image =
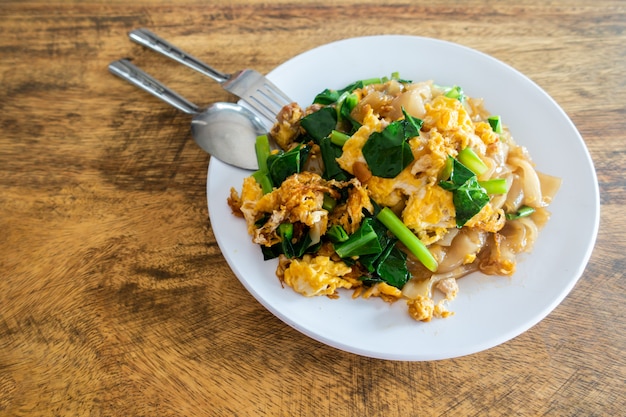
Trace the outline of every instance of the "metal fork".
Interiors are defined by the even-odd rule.
[[[211,78],[221,84],[224,89],[240,98],[250,106],[253,111],[273,124],[279,111],[286,105],[292,102],[290,98],[264,76],[255,70],[245,69],[232,74],[225,74],[213,68],[191,55],[176,47],[145,28],[130,31],[129,36],[133,41],[168,57]]]

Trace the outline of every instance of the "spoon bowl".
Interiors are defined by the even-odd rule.
[[[265,134],[267,130],[259,118],[246,108],[238,104],[218,101],[194,116],[191,123],[191,133],[198,146],[210,154],[227,163],[244,169],[253,170],[259,169],[255,151],[255,143],[257,136]]]
[[[191,124],[191,132],[194,140],[199,147],[213,156],[228,164],[248,170],[258,170],[258,164],[256,158],[255,145],[257,136],[267,133],[268,129],[258,116],[244,106],[235,103],[221,102],[214,103],[205,109],[200,108],[164,85],[125,59],[111,62],[108,69],[114,74],[182,111],[193,116]]]

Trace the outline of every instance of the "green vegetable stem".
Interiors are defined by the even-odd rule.
[[[506,194],[508,190],[507,184],[505,179],[489,179],[491,180],[479,181],[478,180],[478,184],[485,189],[488,194]]]
[[[332,143],[338,146],[343,147],[343,146],[347,141],[350,137],[350,136],[342,132],[336,130],[332,130],[330,134],[330,139]]]
[[[487,171],[488,167],[472,149],[468,147],[466,147],[459,152],[457,156],[458,161],[462,163],[466,167],[470,169],[475,175],[480,175]]]
[[[256,155],[259,169],[255,172],[252,175],[261,187],[264,194],[270,193],[273,189],[273,184],[269,174],[267,163],[267,160],[271,152],[270,149],[269,140],[267,135],[261,135],[256,138],[255,147]]]
[[[523,206],[519,208],[517,212],[513,213],[507,213],[506,215],[506,219],[509,220],[514,220],[525,217],[529,216],[535,212],[535,208],[528,206]]]
[[[446,87],[445,90],[445,96],[449,98],[457,99],[458,101],[463,102],[465,99],[465,95],[462,88],[459,86],[454,85],[456,86],[450,87]]]
[[[425,245],[421,241],[395,214],[392,210],[387,207],[385,207],[378,213],[377,218],[379,220],[388,228],[390,232],[398,238],[421,263],[428,269],[433,272],[437,271],[438,265],[436,260]]]
[[[499,115],[494,115],[489,117],[488,118],[488,122],[494,132],[500,134],[502,133],[502,129],[501,118]]]

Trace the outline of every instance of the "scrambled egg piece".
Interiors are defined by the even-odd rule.
[[[492,203],[487,203],[479,212],[466,223],[465,227],[476,228],[489,232],[494,233],[498,232],[503,228],[506,221],[506,217],[503,209],[499,209],[495,210],[491,204]]]
[[[364,298],[368,298],[374,296],[380,297],[384,300],[389,302],[393,302],[397,300],[402,297],[402,291],[399,289],[388,284],[384,282],[380,282],[373,285],[360,295]]]
[[[385,178],[373,176],[366,182],[368,190],[372,199],[381,205],[385,206],[392,207],[400,203],[405,197],[416,193],[425,186],[425,179],[412,175],[409,166],[394,178]]]
[[[479,122],[475,124],[475,134],[479,136],[482,141],[487,145],[491,145],[499,142],[500,135],[494,132],[489,123],[485,122]]]
[[[437,185],[426,185],[415,193],[410,195],[402,214],[402,219],[405,224],[417,234],[424,244],[428,245],[442,238],[447,232],[449,228],[455,227],[455,208],[453,202],[452,194]]]
[[[462,149],[469,146],[480,150],[480,153],[484,153],[486,147],[482,140],[475,134],[475,127],[467,111],[463,105],[459,100],[441,95],[436,97],[429,103],[425,105],[426,111],[426,115],[423,121],[423,126],[424,130],[436,130],[453,139],[457,144],[458,149]]]
[[[333,296],[338,288],[352,288],[353,282],[341,277],[349,273],[353,270],[343,262],[336,262],[332,260],[327,256],[318,256],[304,255],[301,260],[295,259],[291,260],[282,273],[282,281],[299,293],[308,297],[323,295]]]
[[[431,298],[421,295],[416,298],[407,300],[408,311],[412,318],[418,321],[423,321],[427,322],[432,319],[435,307],[434,301]]]
[[[415,160],[411,167],[411,173],[414,175],[426,175],[432,183],[437,179],[441,171],[444,167],[449,156],[456,157],[458,153],[457,148],[457,144],[451,136],[445,136],[440,132],[436,130],[432,130],[428,132],[422,132],[420,137],[421,141],[417,143],[409,142],[412,148]]]

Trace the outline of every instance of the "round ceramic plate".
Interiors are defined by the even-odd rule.
[[[359,79],[388,76],[397,71],[402,78],[417,81],[432,80],[439,85],[460,85],[468,96],[484,98],[486,108],[493,114],[499,114],[512,133],[517,143],[527,147],[539,171],[562,178],[562,186],[551,206],[552,218],[542,230],[532,253],[521,256],[514,277],[495,277],[475,273],[459,280],[459,295],[449,306],[455,315],[425,323],[410,319],[404,301],[390,304],[378,299],[352,299],[350,290],[341,290],[339,299],[323,297],[305,298],[288,287],[283,288],[275,275],[276,261],[263,261],[260,248],[252,243],[243,220],[233,216],[226,202],[232,186],[241,191],[242,181],[250,172],[234,168],[212,157],[208,171],[207,195],[211,224],[218,243],[228,263],[245,288],[266,308],[284,322],[311,338],[345,351],[374,358],[415,361],[446,359],[471,354],[493,347],[521,334],[547,316],[568,294],[584,271],[595,242],[599,221],[599,195],[595,170],[583,140],[573,124],[561,108],[539,87],[518,71],[487,55],[457,44],[421,37],[388,35],[347,39],[319,47],[292,58],[267,75],[274,83],[304,107],[311,103],[315,95],[326,88],[340,88]]]

